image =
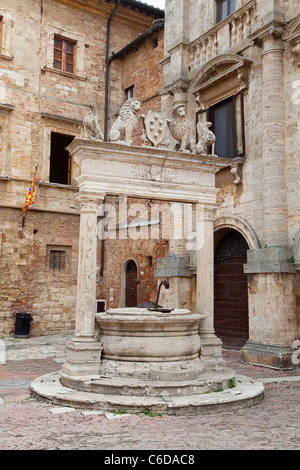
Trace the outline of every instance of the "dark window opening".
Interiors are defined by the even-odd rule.
[[[208,109],[201,111],[197,113],[197,123],[200,121],[204,122],[208,121],[212,123],[211,131],[212,130],[216,137],[215,150],[214,151],[217,156],[227,158],[241,157],[245,155],[245,144],[244,121],[243,94],[242,92],[229,98],[212,106]],[[207,149],[210,154],[212,149]]]
[[[134,86],[132,86],[126,89],[125,90],[125,100],[127,100],[134,97]]]
[[[236,0],[217,0],[217,23],[221,21],[227,17],[231,14],[236,10]]]
[[[51,250],[50,253],[50,268],[54,271],[58,271],[60,272],[65,270],[66,264],[66,253],[65,251],[61,251]]]
[[[100,313],[105,312],[106,308],[106,301],[104,300],[97,300],[97,313]]]
[[[153,263],[153,257],[151,256],[146,256],[146,266],[148,267],[152,267]]]
[[[66,149],[74,139],[74,136],[71,136],[52,132],[51,135],[50,168],[50,172],[49,179],[50,182],[68,185],[71,185],[71,157]]]
[[[152,42],[152,49],[154,49],[158,47],[158,39],[156,38],[154,38]]]

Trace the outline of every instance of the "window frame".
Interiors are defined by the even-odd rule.
[[[126,102],[128,99],[134,98],[135,95],[134,90],[135,92],[134,87],[134,85],[131,85],[131,86],[124,89],[125,98]]]
[[[233,110],[233,120],[234,148],[234,157],[223,157],[226,158],[235,158],[244,157],[246,152],[245,143],[245,130],[244,107],[244,93],[242,89],[239,92],[211,105],[210,107],[202,110],[199,110],[196,114],[196,130],[199,120],[199,116],[205,114],[206,121],[212,123],[211,131],[215,133],[214,110],[215,108],[223,103],[230,101],[232,102]],[[242,147],[242,151],[238,154],[238,147],[237,120],[237,108],[236,110],[238,96],[241,100],[240,106],[241,120],[241,131]],[[197,143],[199,139],[198,131],[196,131],[196,137]],[[208,153],[211,153],[212,147],[208,148]]]
[[[50,143],[49,166],[49,183],[55,184],[59,184],[67,186],[72,186],[72,175],[73,161],[73,157],[68,151],[67,159],[66,182],[64,183],[59,183],[55,181],[53,181],[51,168],[54,163],[53,159],[54,153],[55,155],[55,150],[53,146],[54,142],[54,135],[59,136],[62,138],[70,139],[72,143],[75,138],[75,136],[70,134],[66,134],[62,132],[51,130],[50,133]]]
[[[53,55],[53,67],[54,69],[65,73],[69,73],[74,75],[76,70],[76,55],[77,49],[76,45],[77,45],[76,41],[63,37],[59,35],[55,34],[54,36]],[[67,54],[73,55],[73,62],[67,62]],[[58,51],[62,53],[62,58],[58,59],[55,55],[55,51]],[[60,50],[56,45],[56,41],[62,41],[62,47]],[[69,44],[73,46],[73,52],[67,51],[67,46]],[[66,70],[66,66],[72,64],[72,71]],[[58,68],[55,63],[60,61],[62,68]]]
[[[72,246],[68,245],[58,245],[46,244],[46,271],[55,275],[59,275],[63,276],[65,275],[69,276],[71,271],[72,255]],[[57,255],[59,260],[58,266],[55,262],[53,264],[53,255],[55,259]],[[62,264],[60,258],[65,258]]]
[[[56,272],[65,272],[66,266],[66,251],[62,250],[57,250],[51,249],[49,252],[49,267],[51,271]]]
[[[235,11],[236,11],[236,0],[235,1],[234,9],[231,12],[231,0],[216,0],[216,21],[217,25],[219,23],[229,16]],[[226,2],[227,10],[226,16],[223,16],[222,13],[222,4]]]

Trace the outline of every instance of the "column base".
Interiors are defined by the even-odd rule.
[[[279,344],[269,344],[258,342],[252,340],[248,340],[244,347],[241,350],[241,357],[242,361],[250,364],[274,368],[275,369],[288,370],[294,369],[295,367],[292,362],[292,355],[294,351],[291,347],[286,346]]]
[[[222,356],[222,342],[216,335],[211,333],[210,334],[200,333],[201,346],[200,349],[200,357],[203,362],[210,368],[223,368],[227,366]]]
[[[101,355],[103,347],[102,347],[101,343],[94,338],[94,340],[83,341],[78,338],[74,337],[72,341],[66,347],[66,361],[63,365],[61,370],[62,374],[72,377],[95,375],[99,374],[101,362]]]

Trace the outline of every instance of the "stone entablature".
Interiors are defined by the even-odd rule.
[[[201,343],[201,357],[204,362],[214,365],[224,364],[221,355],[221,341],[214,335],[213,320],[213,220],[216,207],[217,190],[215,186],[215,173],[229,164],[227,160],[212,156],[199,156],[194,154],[164,150],[153,147],[147,148],[77,138],[67,149],[81,165],[81,174],[78,179],[79,191],[76,199],[81,204],[76,311],[76,322],[73,343],[67,350],[67,361],[63,369],[65,374],[73,376],[97,373],[99,366],[100,345],[95,339],[95,325],[97,226],[98,207],[107,195],[120,195],[139,198],[154,198],[167,201],[196,204],[196,269],[197,273],[196,312],[204,316],[200,331]],[[87,351],[90,359],[86,362]]]

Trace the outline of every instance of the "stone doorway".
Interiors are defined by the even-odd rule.
[[[247,243],[243,236],[235,230],[231,230],[222,237],[217,246],[214,259],[214,326],[216,335],[223,341],[223,347],[233,349],[239,349],[243,347],[249,338],[248,286],[248,280],[243,268],[247,261],[247,251],[249,248]]]
[[[138,273],[137,266],[134,260],[129,260],[126,265],[125,270],[125,307],[137,307],[137,283],[134,281],[136,280],[138,276],[137,271]]]

